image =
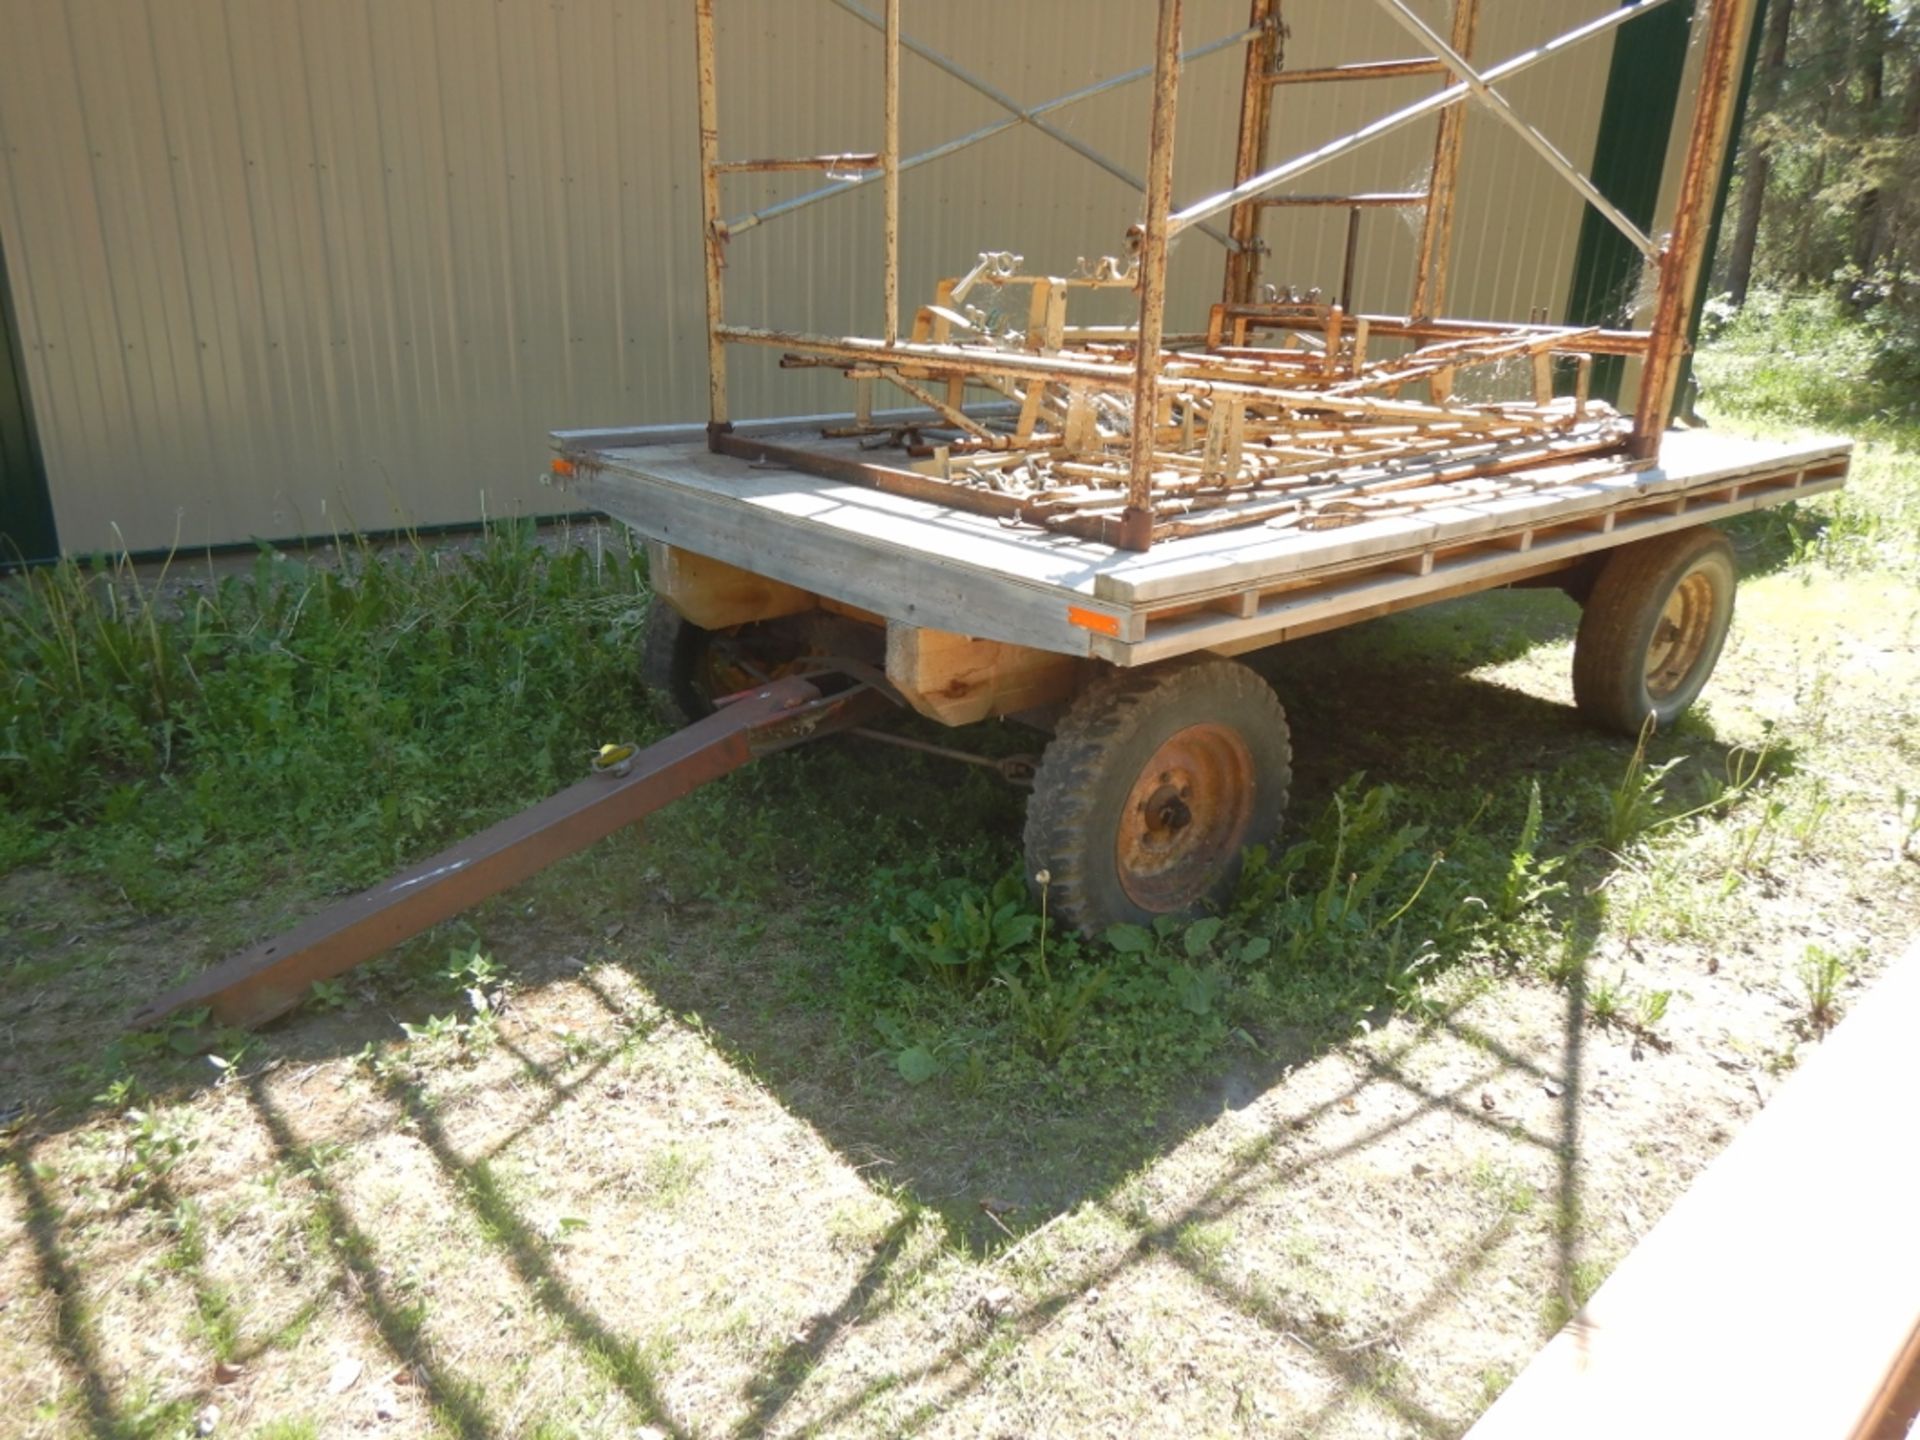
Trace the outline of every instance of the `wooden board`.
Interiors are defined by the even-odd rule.
[[[1652,1436],[1775,1436],[1830,1440],[1894,1440],[1906,1434],[1920,1331],[1920,1147],[1912,1114],[1917,1066],[1911,1037],[1920,1026],[1920,949],[1918,945],[1868,992],[1765,1109],[1705,1172],[1468,1434],[1468,1440]]]
[[[1089,663],[1027,647],[973,638],[931,628],[895,622],[887,625],[886,674],[916,711],[949,726],[957,726],[1067,701],[1080,687]]]
[[[1310,584],[1291,584],[1268,595],[1244,586],[1222,592],[1238,601],[1223,615],[1218,606],[1194,610],[1179,602],[1161,613],[1144,610],[1145,626],[1120,639],[1095,637],[1094,654],[1134,666],[1202,649],[1231,653],[1330,628],[1329,621],[1402,608],[1425,597],[1446,598],[1561,569],[1596,551],[1675,530],[1719,521],[1761,507],[1839,487],[1842,477],[1791,473],[1780,482],[1749,493],[1720,494],[1701,486],[1671,495],[1625,492],[1616,508],[1570,506],[1565,513],[1515,508],[1519,523],[1457,531],[1408,555],[1383,559],[1358,557]]]
[[[568,489],[579,499],[651,537],[899,621],[1071,655],[1090,655],[1092,632],[1068,620],[1068,603],[1100,612],[1118,626],[1128,608],[1092,598],[1091,576],[1096,565],[1112,562],[1112,551],[1073,540],[1008,530],[991,520],[844,483],[782,470],[762,470],[691,445],[595,451],[599,465],[581,464]]]
[[[714,630],[801,613],[815,608],[815,597],[805,590],[664,542],[649,540],[647,546],[649,580],[655,592],[666,599],[681,616],[703,629]]]
[[[713,455],[691,443],[590,448],[555,437],[578,469],[567,485],[578,498],[649,536],[864,610],[961,635],[1134,665],[1197,649],[1245,650],[1350,612],[1485,585],[1665,529],[1700,523],[1841,485],[1851,448],[1848,441],[1760,442],[1693,431],[1670,434],[1657,467],[1633,474],[1600,474],[1579,463],[1532,472],[1526,492],[1438,505],[1410,514],[1317,531],[1256,527],[1163,542],[1139,555],[845,482]]]
[[[1416,515],[1369,522],[1339,530],[1301,533],[1256,527],[1162,545],[1101,577],[1097,590],[1101,597],[1137,604],[1193,599],[1357,559],[1407,552],[1536,523],[1544,519],[1561,520],[1641,499],[1787,469],[1815,467],[1850,455],[1851,442],[1843,440],[1780,443],[1721,436],[1700,430],[1670,433],[1655,468],[1622,476],[1589,480],[1577,478],[1523,496],[1440,507]],[[1576,463],[1563,468],[1576,478],[1589,468]]]

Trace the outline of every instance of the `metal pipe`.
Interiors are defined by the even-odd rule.
[[[1169,217],[1169,234],[1173,236],[1316,168],[1365,143],[1464,101],[1472,92],[1465,83],[1457,83],[1441,91],[1233,187],[1193,203]],[[1483,83],[1492,84],[1521,73],[1579,43],[1611,30],[1672,0],[1636,0],[1497,66],[1480,76]]]
[[[882,162],[879,154],[864,152],[804,157],[770,158],[720,162],[714,167],[720,174],[802,171],[856,171],[880,168]]]
[[[1728,143],[1739,87],[1739,72],[1755,10],[1755,0],[1714,0],[1706,43],[1705,59],[1672,233],[1660,261],[1660,285],[1651,327],[1652,339],[1636,402],[1631,454],[1645,460],[1657,454],[1663,432],[1670,423],[1680,364],[1688,348],[1689,320],[1706,260],[1705,248],[1712,226],[1712,199],[1728,154]]]
[[[1279,0],[1251,0],[1249,26],[1260,33],[1246,50],[1233,179],[1236,185],[1265,168],[1270,140],[1273,97],[1268,81],[1279,57]],[[1229,234],[1235,245],[1226,259],[1222,297],[1224,304],[1247,303],[1257,295],[1261,265],[1260,214],[1250,206],[1238,206],[1229,216]]]
[[[1013,114],[1006,120],[996,121],[901,161],[898,168],[903,172],[961,151],[1024,124],[1032,124],[1050,134],[1060,133],[1037,124],[1039,117],[1153,75],[1153,66],[1147,65],[1123,72],[1026,109],[1009,100]],[[864,174],[765,207],[722,225],[723,234],[736,235],[767,221],[840,194],[849,193],[874,177]],[[1257,32],[1248,28],[1188,51],[1180,58],[1187,64],[1246,41]],[[1201,226],[1203,232],[1231,247],[1231,241],[1212,228]],[[1140,182],[1124,174],[1120,177],[1139,190]],[[920,54],[915,42],[907,38],[903,43]]]
[[[726,233],[721,221],[718,161],[716,58],[713,0],[695,0],[699,127],[709,378],[709,435],[716,435],[729,421],[726,349],[719,332],[725,323],[723,274]]]
[[[905,341],[890,347],[876,338],[824,336],[729,325],[721,332],[726,341],[781,349],[842,364],[911,366],[916,375],[933,379],[1002,377],[1018,381],[1034,378],[1059,383],[1092,382],[1100,389],[1117,390],[1134,385],[1138,367],[1128,364],[1025,352]],[[1273,387],[1270,370],[1263,372],[1242,352],[1214,363],[1182,352],[1169,357],[1173,380],[1198,398],[1230,396],[1303,411],[1452,421],[1467,426],[1499,424],[1497,420],[1472,410],[1451,410],[1415,402],[1339,396],[1319,391]],[[734,447],[751,459],[756,441],[747,440]],[[1577,347],[1577,331],[1566,348]],[[1496,327],[1499,334],[1505,335],[1510,327]]]
[[[1491,338],[1530,333],[1550,334],[1566,338],[1568,351],[1584,351],[1594,354],[1637,356],[1646,354],[1652,336],[1644,331],[1592,329],[1584,327],[1519,325],[1509,323],[1453,319],[1419,320],[1409,316],[1365,314],[1351,318],[1367,323],[1373,337],[1418,339],[1423,341]],[[1247,318],[1255,328],[1296,330],[1316,326],[1321,322],[1313,315],[1261,314],[1262,306],[1229,307],[1228,318]]]
[[[1047,135],[1134,189],[1144,191],[1146,185],[1137,177],[1073,135],[1036,118],[1036,114],[986,80],[973,74],[922,42],[904,39],[905,46],[933,65]],[[842,9],[878,28],[882,22],[854,0],[832,0]],[[1232,249],[1228,236],[1207,227],[1203,232]]]
[[[884,214],[884,301],[883,334],[888,344],[896,343],[899,333],[899,230],[900,208],[899,170],[900,70],[900,0],[885,0],[884,77],[884,130],[882,151]]]
[[[1409,310],[1414,317],[1424,319],[1444,310],[1450,275],[1457,184],[1467,112],[1461,105],[1443,111],[1437,128],[1433,166],[1428,188],[1431,199],[1423,221],[1416,253],[1414,287]],[[1480,0],[1453,0],[1452,45],[1461,55],[1471,57],[1478,26]]]
[[[1269,196],[1250,203],[1265,207],[1387,208],[1412,208],[1426,205],[1431,197],[1426,192],[1379,192],[1353,195],[1303,195]]]
[[[1658,245],[1600,192],[1596,186],[1542,133],[1520,116],[1506,99],[1490,85],[1454,47],[1408,8],[1406,0],[1377,0],[1388,13],[1431,49],[1492,113],[1531,147],[1541,158],[1650,260],[1658,255]]]
[[[1134,362],[1128,501],[1121,520],[1120,539],[1124,548],[1143,552],[1150,547],[1153,527],[1152,475],[1154,460],[1166,284],[1169,209],[1171,205],[1181,40],[1182,0],[1159,0],[1145,214],[1139,234],[1138,269],[1140,301],[1139,337]]]
[[[1297,71],[1279,71],[1265,76],[1265,84],[1274,86],[1330,82],[1366,81],[1446,74],[1445,66],[1439,61],[1428,56],[1409,59],[1363,62],[1346,65]]]
[[[1362,210],[1356,206],[1349,209],[1348,215],[1340,305],[1342,313],[1352,313],[1355,275],[1357,264],[1359,235]]]

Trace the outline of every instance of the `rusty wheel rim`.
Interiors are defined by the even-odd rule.
[[[1120,818],[1115,850],[1121,887],[1134,902],[1154,914],[1181,910],[1202,898],[1239,847],[1251,819],[1254,796],[1254,767],[1250,750],[1233,728],[1206,722],[1184,728],[1167,739],[1144,766],[1131,789]]]
[[[1644,672],[1648,693],[1654,700],[1666,700],[1680,688],[1701,659],[1714,626],[1715,598],[1712,580],[1704,571],[1696,570],[1684,576],[1671,593],[1656,624],[1649,644]]]

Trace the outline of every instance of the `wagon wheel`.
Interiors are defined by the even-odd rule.
[[[1272,840],[1283,818],[1290,781],[1290,743],[1284,711],[1269,686],[1248,668],[1230,660],[1199,655],[1140,670],[1117,670],[1089,686],[1072,703],[1043,754],[1027,809],[1025,844],[1029,877],[1046,872],[1051,911],[1089,935],[1117,922],[1143,922],[1227,899],[1238,876],[1243,847]]]
[[[707,630],[682,617],[667,601],[656,598],[651,608],[642,645],[640,681],[665,719],[681,727],[713,713],[715,699],[791,673],[805,657],[833,655],[878,663],[885,641],[878,628],[838,616],[811,613],[717,630]]]
[[[1704,525],[1628,545],[1611,552],[1595,579],[1576,639],[1572,671],[1577,708],[1596,723],[1636,736],[1650,717],[1659,728],[1671,724],[1696,700],[1715,667],[1731,625],[1737,573],[1732,545],[1721,531]]]

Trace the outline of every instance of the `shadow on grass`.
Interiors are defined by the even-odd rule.
[[[81,1282],[67,1258],[60,1236],[61,1218],[35,1171],[32,1145],[23,1139],[0,1150],[19,1188],[26,1217],[25,1229],[34,1253],[34,1262],[40,1287],[53,1298],[54,1341],[77,1380],[84,1401],[87,1425],[93,1435],[110,1440],[122,1433],[109,1384],[106,1378],[97,1340],[84,1300]]]
[[[1390,1356],[1399,1341],[1430,1321],[1463,1284],[1492,1264],[1513,1225],[1504,1215],[1459,1249],[1447,1271],[1383,1328],[1359,1343],[1343,1345],[1311,1307],[1293,1308],[1192,1257],[1179,1243],[1188,1226],[1229,1220],[1263,1192],[1301,1184],[1329,1164],[1366,1151],[1440,1110],[1512,1136],[1514,1128],[1465,1103],[1464,1097],[1499,1073],[1477,1074],[1445,1090],[1432,1092],[1406,1077],[1400,1066],[1374,1060],[1352,1085],[1301,1114],[1287,1117],[1253,1142],[1238,1148],[1235,1159],[1203,1192],[1171,1215],[1144,1226],[1126,1214],[1112,1189],[1087,1198],[1134,1234],[1136,1240],[1110,1259],[1080,1268],[1014,1310],[945,1346],[918,1366],[875,1375],[854,1393],[806,1417],[810,1434],[856,1418],[877,1398],[908,1386],[950,1382],[920,1419],[947,1412],[988,1377],[992,1368],[978,1362],[1010,1331],[1029,1338],[1056,1322],[1067,1307],[1090,1292],[1105,1290],[1148,1259],[1170,1260],[1226,1304],[1299,1347],[1336,1393],[1290,1434],[1321,1434],[1355,1403],[1378,1403],[1421,1436],[1442,1440],[1462,1428],[1418,1399]],[[1365,1087],[1380,1080],[1393,1083],[1418,1099],[1413,1108],[1340,1143],[1276,1166],[1271,1163],[1289,1137],[1346,1108]],[[1569,1042],[1564,1073],[1551,1076],[1564,1084],[1560,1133],[1524,1136],[1525,1142],[1559,1156],[1558,1206],[1564,1216],[1577,1213],[1578,1036],[1585,1023],[1584,1004],[1576,989],[1568,1001],[1564,1023]],[[845,1326],[867,1320],[862,1308],[889,1256],[885,1243],[836,1314]],[[1564,1294],[1572,1289],[1572,1229],[1563,1224],[1556,1283]],[[755,1418],[763,1427],[778,1418],[791,1390],[773,1407],[756,1406]],[[1437,1020],[1432,1030],[1481,1041],[1456,1027],[1451,1013]],[[1398,1059],[1410,1059],[1429,1039],[1412,1040]],[[922,1427],[917,1422],[895,1432],[909,1435]],[[1041,1232],[1032,1233],[1015,1246],[1031,1243]],[[776,1373],[778,1358],[761,1375]]]
[[[389,1275],[379,1262],[373,1241],[352,1217],[322,1165],[308,1152],[268,1093],[261,1071],[244,1079],[249,1100],[281,1157],[302,1172],[313,1190],[315,1206],[347,1284],[347,1292],[355,1298],[394,1360],[418,1374],[440,1420],[458,1435],[484,1440],[501,1432],[488,1415],[478,1384],[443,1368],[420,1342],[424,1313],[418,1305],[406,1303],[394,1294]]]
[[[1290,1068],[1334,1049],[1380,998],[1356,1006],[1346,1023],[1277,1035],[1259,1057],[1222,1057],[1207,1065],[1152,1125],[1139,1124],[1137,1098],[1119,1093],[1060,1109],[1029,1096],[1012,1104],[903,1087],[891,1070],[850,1048],[829,1005],[834,946],[821,945],[812,970],[784,973],[756,940],[714,945],[726,900],[674,912],[670,929],[691,928],[709,951],[700,965],[636,964],[635,975],[669,1011],[699,1014],[709,1037],[856,1165],[879,1160],[913,1199],[948,1217],[950,1237],[975,1249],[998,1250],[1004,1239],[978,1211],[987,1194],[1015,1202],[1017,1225],[1030,1232],[1084,1202],[1109,1208],[1122,1181],[1219,1115],[1262,1096]],[[1632,744],[1588,731],[1566,707],[1466,672],[1569,638],[1578,612],[1560,596],[1533,591],[1444,606],[1288,647],[1259,662],[1289,707],[1298,750],[1295,814],[1312,815],[1355,770],[1410,792],[1441,821],[1465,821],[1485,797],[1525,785],[1595,786],[1617,777]],[[1182,1213],[1156,1224],[1114,1265],[1076,1275],[1006,1319],[943,1346],[910,1374],[882,1376],[810,1422],[822,1426],[857,1412],[885,1388],[965,1367],[1005,1324],[1031,1334],[1082,1293],[1148,1256],[1170,1256],[1235,1307],[1300,1340],[1342,1397],[1366,1394],[1424,1435],[1451,1433],[1376,1355],[1340,1350],[1313,1322],[1193,1264],[1174,1243],[1182,1226],[1235,1213],[1246,1177],[1270,1160],[1279,1134],[1268,1135]],[[607,1062],[602,1058],[564,1082],[522,1053],[522,1069],[549,1092],[534,1113],[477,1159],[461,1158],[420,1093],[390,1082],[388,1090],[525,1289],[655,1425],[673,1427],[653,1364],[565,1284],[541,1237],[495,1182],[487,1161],[560,1110]],[[721,862],[746,868],[888,862],[861,821],[874,805],[919,806],[948,773],[933,762],[892,752],[810,756],[762,769],[749,790],[760,828],[730,852],[725,834],[714,839]],[[420,1314],[391,1292],[369,1242],[254,1074],[246,1089],[276,1147],[307,1174],[349,1288],[396,1359],[419,1369],[447,1427],[468,1436],[496,1433],[476,1381],[437,1368],[419,1352]],[[909,1233],[904,1219],[888,1230],[838,1304],[762,1361],[741,1395],[749,1410],[742,1435],[775,1425],[839,1337],[868,1318]],[[78,1368],[95,1431],[113,1433],[112,1396],[58,1234],[58,1219],[23,1150],[10,1150],[43,1283],[56,1297],[56,1340]],[[1577,966],[1567,997],[1558,1132],[1521,1137],[1558,1158],[1558,1203],[1567,1215],[1578,1211],[1579,1061],[1587,1017]],[[1414,1111],[1345,1144],[1277,1168],[1262,1183],[1286,1185],[1439,1109],[1477,1125],[1494,1123],[1453,1091],[1433,1092],[1378,1062],[1356,1086],[1388,1080],[1418,1098]],[[266,1045],[312,1063],[353,1053],[388,1031],[386,1019],[372,1011],[298,1019]],[[1019,797],[976,787],[954,803],[1011,856],[1018,828]],[[1496,1226],[1457,1255],[1452,1273],[1396,1319],[1394,1329],[1419,1327],[1451,1288],[1483,1266],[1502,1238]],[[1683,755],[1703,774],[1724,768],[1729,749],[1700,725],[1655,743],[1654,760]],[[1573,1227],[1561,1227],[1557,1286],[1574,1300]],[[784,891],[764,876],[754,906],[777,909]],[[1571,801],[1554,812],[1562,825],[1583,824]],[[838,860],[822,860],[817,837],[831,833]],[[1574,934],[1591,942],[1592,920],[1574,916]],[[948,1403],[982,1378],[956,1378]],[[1314,1424],[1329,1423],[1343,1401],[1337,1396]],[[1688,803],[1676,790],[1666,814]]]
[[[455,1192],[481,1224],[481,1230],[515,1274],[529,1298],[562,1325],[582,1353],[590,1357],[656,1429],[684,1440],[689,1432],[672,1417],[661,1393],[654,1366],[630,1338],[618,1334],[579,1296],[553,1262],[547,1242],[521,1214],[499,1184],[487,1159],[462,1160],[423,1091],[393,1079],[382,1079],[381,1090],[402,1113],[440,1167]]]
[[[764,1361],[745,1392],[752,1409],[733,1431],[744,1438],[763,1434],[799,1390],[826,1353],[851,1327],[869,1318],[869,1307],[898,1257],[914,1223],[910,1212],[898,1216],[875,1246],[859,1276],[832,1311],[814,1317],[787,1345]]]

